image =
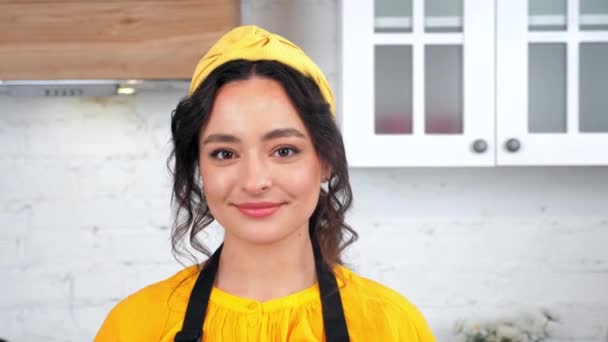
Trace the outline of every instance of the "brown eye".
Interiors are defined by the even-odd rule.
[[[274,153],[277,157],[284,158],[292,156],[298,153],[300,151],[292,147],[284,146],[285,147],[280,147],[276,149]]]
[[[232,151],[224,149],[219,149],[221,150],[216,150],[211,153],[210,156],[213,158],[221,160],[225,160],[234,158],[234,154]]]

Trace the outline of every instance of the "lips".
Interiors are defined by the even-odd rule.
[[[245,215],[254,218],[260,218],[267,217],[271,215],[277,211],[284,203],[264,202],[256,202],[254,203],[243,203],[236,205],[239,211]]]

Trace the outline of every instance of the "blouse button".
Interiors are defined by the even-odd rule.
[[[256,316],[252,316],[248,318],[249,327],[253,328],[259,326],[260,322],[260,318]]]
[[[253,303],[248,304],[248,309],[253,310],[255,310],[257,308],[257,304],[252,302]]]

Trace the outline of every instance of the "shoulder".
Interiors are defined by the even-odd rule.
[[[362,276],[343,266],[338,266],[336,269],[341,287],[340,291],[346,315],[349,310],[354,322],[361,318],[361,323],[365,325],[371,322],[377,326],[379,330],[388,333],[387,340],[402,340],[426,342],[435,341],[425,318],[416,306],[400,293],[380,283]]]
[[[194,265],[180,271],[166,279],[143,288],[125,298],[113,307],[105,319],[94,341],[133,340],[157,340],[162,333],[169,314],[173,311],[184,312],[187,305],[188,295],[195,282],[198,268]]]

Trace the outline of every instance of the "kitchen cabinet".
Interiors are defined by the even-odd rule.
[[[608,164],[608,133],[606,126],[608,102],[606,63],[608,56],[603,42],[608,31],[605,23],[604,0],[599,0],[588,8],[584,0],[567,2],[569,30],[545,32],[545,28],[557,29],[558,17],[543,14],[543,6],[553,6],[561,1],[517,0],[458,0],[446,2],[438,0],[342,1],[342,92],[341,125],[350,165],[355,166],[484,166],[507,165],[573,165]],[[562,132],[546,132],[557,127],[559,118],[547,115],[559,106],[564,103],[568,129]]]
[[[608,0],[497,0],[497,7],[497,152],[497,165],[608,165]]]
[[[223,34],[239,23],[239,1],[199,0],[126,0],[122,1],[50,0],[12,1],[0,1],[0,80],[112,79],[189,79],[196,63],[207,49]]]

